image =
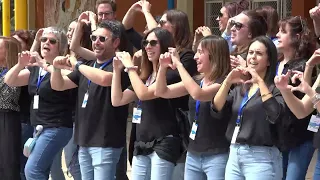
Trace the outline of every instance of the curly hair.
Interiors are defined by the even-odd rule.
[[[19,37],[26,45],[26,50],[30,50],[31,47],[35,37],[35,34],[30,31],[26,30],[15,30],[17,31],[13,31],[11,34],[11,37],[15,36],[15,35]]]
[[[279,21],[279,26],[282,30],[286,30],[285,26],[286,28],[287,24],[289,28],[289,32],[291,39],[291,45],[295,50],[295,54],[294,59],[306,59],[310,58],[315,50],[315,44],[313,40],[313,36],[311,31],[308,27],[306,20],[304,19],[300,16],[291,16],[283,19]]]

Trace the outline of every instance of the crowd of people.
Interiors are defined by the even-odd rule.
[[[65,180],[61,165],[61,157],[63,151],[68,172],[75,180],[127,180],[127,159],[132,167],[131,180],[224,180],[304,180],[311,160],[316,149],[320,154],[320,112],[320,77],[317,72],[320,58],[320,4],[309,10],[314,26],[309,28],[307,21],[300,16],[292,16],[279,19],[277,11],[268,5],[248,11],[249,2],[245,0],[227,3],[221,9],[217,19],[221,36],[213,35],[209,27],[201,26],[191,33],[187,14],[179,10],[167,10],[160,16],[151,15],[151,4],[146,0],[140,0],[131,6],[121,22],[116,20],[117,4],[112,0],[96,0],[96,12],[86,11],[70,24],[67,31],[56,27],[46,27],[37,31],[19,30],[12,32],[11,37],[0,37],[0,180],[48,180]],[[132,27],[139,12],[145,17],[146,26],[144,33],[139,33]],[[31,154],[23,154],[26,141],[34,136]],[[313,176],[314,180],[320,180],[320,156],[318,156]],[[127,132],[128,114],[132,114],[132,132]],[[126,143],[126,133],[131,133],[130,142]]]

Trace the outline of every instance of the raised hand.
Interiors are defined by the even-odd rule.
[[[131,55],[127,52],[123,51],[124,52],[116,52],[116,56],[120,61],[121,59],[121,61],[124,66],[124,67],[128,68],[129,66],[129,68],[134,66],[133,62],[132,61]]]
[[[33,59],[32,58],[29,51],[24,51],[20,53],[19,52],[18,63],[19,65],[24,67],[29,66],[30,66],[35,62],[31,60]]]
[[[159,61],[160,65],[161,68],[165,68],[172,67],[172,65],[171,54],[168,52],[165,53],[160,55]]]
[[[36,41],[40,42],[40,38],[42,37],[44,30],[44,28],[40,28],[37,32],[35,38]]]
[[[72,70],[72,66],[70,62],[70,58],[69,58],[65,56],[58,56],[54,59],[53,64],[54,68],[59,69],[63,69]]]
[[[288,71],[285,75],[281,74],[283,75],[279,75],[274,78],[274,82],[276,86],[279,90],[291,90],[292,88],[291,84],[290,86],[289,84],[289,80],[291,75],[291,71]]]
[[[90,12],[88,11],[84,11],[86,12],[82,12],[78,18],[78,22],[83,22],[87,24],[91,23],[90,22]]]
[[[245,71],[247,72],[246,75],[247,77],[245,78],[249,79],[245,81],[246,84],[250,83],[255,84],[253,83],[258,83],[259,81],[263,81],[263,80],[256,71],[255,69],[251,68],[246,68]]]
[[[204,25],[201,29],[202,36],[205,37],[211,35],[212,35],[211,29],[209,27],[205,26]]]
[[[38,66],[44,68],[46,64],[46,60],[42,59],[37,51],[33,51],[35,52],[30,52],[30,57],[32,58],[31,62],[32,60],[32,65]]]
[[[119,58],[117,56],[113,58],[113,65],[114,71],[118,71],[117,72],[121,71],[124,67],[124,66]]]
[[[240,67],[236,67],[238,68],[235,68],[227,75],[226,82],[233,84],[242,83],[244,83],[249,80],[249,77],[245,69]]]
[[[309,10],[310,17],[315,20],[320,20],[320,6],[319,8],[320,3],[318,6],[316,6],[313,8]]]
[[[151,10],[151,5],[149,1],[145,0],[141,0],[141,4],[142,10],[143,13],[148,12],[152,11]]]
[[[294,74],[291,79],[292,83],[296,84],[298,79],[300,82],[300,84],[298,86],[294,87],[291,88],[291,91],[299,91],[303,93],[305,93],[311,89],[312,89],[310,85],[305,81],[303,77],[304,77],[302,72],[298,71],[293,71],[292,73]]]
[[[310,66],[314,66],[318,64],[320,64],[320,49],[317,49],[306,63],[306,64]]]
[[[230,60],[232,69],[239,67],[246,67],[246,61],[239,55],[236,57],[232,55],[230,55]]]

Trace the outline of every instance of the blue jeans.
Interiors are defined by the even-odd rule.
[[[174,167],[174,163],[165,160],[160,158],[155,151],[154,152],[147,156],[140,155],[136,156],[133,157],[132,168],[132,180],[143,180],[147,179],[158,180],[171,180]]]
[[[65,178],[62,168],[61,158],[62,156],[62,148],[56,155],[54,159],[50,169],[51,179],[54,180],[65,180]]]
[[[177,163],[174,168],[172,175],[172,180],[184,180],[185,178],[184,179],[185,167],[185,163]]]
[[[21,138],[22,150],[25,143],[29,138],[33,137],[34,127],[29,124],[25,123],[21,123],[21,132],[22,140]],[[28,159],[28,158],[24,156],[22,152],[21,151],[20,162],[20,176],[21,180],[26,180],[25,174],[24,171],[26,163]]]
[[[78,156],[78,147],[74,142],[74,136],[72,136],[70,140],[66,146],[64,147],[64,151],[66,167],[67,167],[68,171],[72,176],[74,180],[81,180],[81,173],[79,161]]]
[[[286,152],[283,152],[283,171],[284,177],[283,175],[283,180],[298,180],[305,179],[306,174],[311,160],[313,156],[315,149],[313,146],[313,142],[312,141],[308,141]]]
[[[280,152],[277,147],[258,146],[254,146],[235,144],[230,145],[230,150],[229,157],[226,168],[225,177],[226,180],[280,180],[282,177],[282,157]]]
[[[228,159],[228,154],[226,153],[222,154],[210,155],[202,154],[200,155],[189,152],[187,154],[185,170],[185,180],[192,180],[197,179],[202,180],[206,179],[211,180],[224,180],[225,176],[225,170]]]
[[[28,159],[27,163],[25,167],[25,173],[27,180],[46,180],[49,178],[50,168],[53,161],[56,156],[69,141],[72,135],[72,128],[61,127],[57,128],[45,128],[37,140],[36,144],[31,154]]]
[[[81,147],[80,145],[79,152],[79,160],[82,178],[84,180],[110,180],[115,179],[116,168],[123,148],[113,148],[91,147]]]
[[[320,149],[317,149],[317,159],[314,171],[313,180],[317,180],[320,179]]]

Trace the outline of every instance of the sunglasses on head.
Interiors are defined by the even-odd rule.
[[[57,39],[53,38],[42,37],[41,36],[40,41],[44,43],[48,41],[49,39],[49,43],[53,45],[57,43]]]
[[[98,38],[100,42],[105,42],[107,39],[107,37],[94,35],[90,35],[90,38],[94,43]]]
[[[231,23],[231,27],[235,26],[236,30],[238,30],[238,32],[241,28],[246,27],[245,25],[239,22],[237,22],[233,20],[229,23]]]
[[[154,47],[155,46],[159,43],[158,42],[157,40],[153,40],[147,41],[149,40],[143,40],[142,43],[143,47],[146,47],[149,43],[150,45],[150,46]]]

